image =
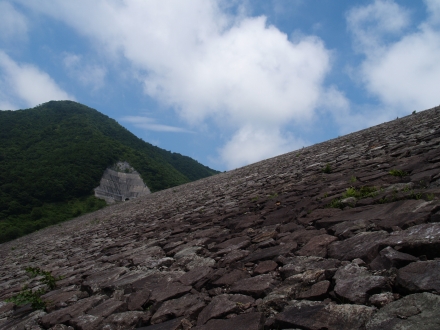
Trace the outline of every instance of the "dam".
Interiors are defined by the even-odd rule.
[[[100,184],[98,187],[94,189],[96,198],[104,199],[109,205],[116,202],[126,201],[135,198],[146,195],[151,193],[149,188],[144,183],[139,173],[127,162],[118,162],[111,167],[106,169],[101,179]]]

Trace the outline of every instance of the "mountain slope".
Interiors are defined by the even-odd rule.
[[[153,192],[219,173],[190,158],[158,148],[141,140],[110,118],[93,109],[72,101],[52,101],[31,109],[15,111],[0,111],[0,233],[0,242],[5,240],[4,235],[13,238],[67,218],[102,207],[103,203],[91,197],[105,169],[119,160],[127,161],[140,173],[144,181]],[[66,209],[69,203],[80,203],[64,215],[56,214]],[[5,234],[12,227],[16,227],[9,235]],[[53,212],[48,212],[53,208],[57,209]]]

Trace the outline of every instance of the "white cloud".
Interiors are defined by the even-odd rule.
[[[365,59],[361,64],[358,71],[358,76],[372,95],[377,96],[391,117],[409,114],[413,109],[422,110],[439,104],[440,66],[440,30],[435,24],[440,18],[440,12],[438,1],[426,1],[429,14],[427,21],[420,23],[416,31],[406,32],[402,29],[408,25],[408,16],[405,10],[393,1],[377,1],[372,5],[357,8],[349,13],[348,22],[354,36],[354,41],[363,45],[362,49]],[[391,40],[381,39],[377,30],[394,33],[397,40]],[[363,25],[363,20],[372,20],[376,23],[377,28],[372,28],[368,25]]]
[[[70,53],[64,53],[63,63],[68,72],[68,74],[85,86],[93,88],[95,90],[102,88],[104,84],[106,73],[106,69],[99,65],[95,64],[85,63],[86,62],[81,55],[74,54]]]
[[[11,105],[24,103],[27,107],[32,107],[51,100],[74,100],[74,97],[62,90],[50,76],[33,65],[25,64],[19,64],[12,60],[7,54],[0,50],[0,86],[7,86],[8,90],[8,100],[2,101]]]
[[[424,0],[425,3],[427,7],[429,15],[429,23],[432,24],[436,24],[440,23],[440,2],[437,0]]]
[[[159,124],[157,124],[155,119],[143,116],[126,116],[121,118],[121,120],[132,124],[136,127],[151,131],[165,132],[188,133],[193,133],[192,131],[181,128],[174,126]]]
[[[237,154],[227,152],[236,141],[241,141],[247,127],[273,127],[274,139],[284,145],[277,135],[287,123],[311,120],[321,97],[325,92],[323,81],[330,68],[330,53],[319,38],[304,36],[293,41],[274,26],[267,25],[265,17],[247,17],[244,10],[234,17],[222,10],[223,1],[191,0],[109,2],[105,1],[49,1],[43,0],[27,1],[19,0],[21,4],[65,22],[81,34],[90,38],[98,51],[106,52],[112,59],[122,58],[129,61],[136,72],[136,78],[141,80],[147,94],[174,108],[180,116],[193,125],[200,125],[206,120],[211,120],[221,127],[233,128],[237,131],[222,153],[224,162],[232,165]],[[271,155],[288,149],[273,146]],[[269,152],[258,152],[262,158]],[[253,156],[245,159],[259,160]],[[270,132],[266,130],[262,136],[266,136]]]
[[[226,164],[229,169],[235,168],[264,159],[278,155],[298,149],[309,144],[300,139],[296,139],[291,136],[285,136],[276,128],[271,129],[267,127],[265,128],[258,128],[247,125],[238,130],[234,135],[220,151],[220,157]]]
[[[26,37],[28,29],[28,24],[27,20],[24,15],[20,13],[9,3],[5,1],[0,1],[0,39],[9,41],[12,40],[17,41],[17,38],[21,39]]]
[[[408,11],[401,7],[392,0],[375,0],[372,4],[365,6],[359,6],[352,9],[348,12],[347,17],[348,28],[355,36],[355,44],[361,52],[372,52],[380,48],[385,37],[390,36],[397,35],[409,25],[410,20],[410,16]]]

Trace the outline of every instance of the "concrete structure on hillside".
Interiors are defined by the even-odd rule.
[[[95,196],[105,200],[109,205],[117,201],[125,201],[152,193],[144,183],[139,173],[126,162],[118,162],[112,167],[106,169],[101,179],[100,184],[95,190]]]

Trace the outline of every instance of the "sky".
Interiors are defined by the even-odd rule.
[[[440,0],[357,0],[114,0],[76,1],[54,0],[0,0],[0,110],[13,110],[31,108],[51,100],[74,100],[95,109],[116,120],[139,138],[161,148],[192,157],[203,164],[222,171],[236,168],[294,150],[436,106],[440,105]]]

